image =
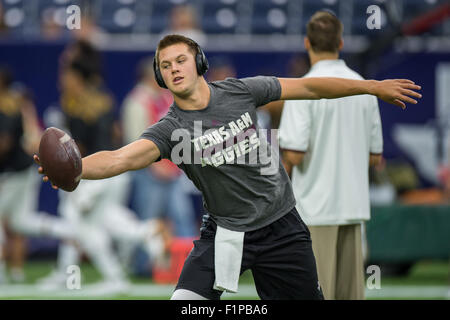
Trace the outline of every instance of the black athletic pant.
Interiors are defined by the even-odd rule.
[[[253,231],[245,233],[241,270],[241,274],[251,268],[258,294],[261,299],[303,299],[310,300],[323,299],[323,295],[318,282],[315,259],[312,250],[310,234],[308,229],[301,219],[295,207],[290,212],[266,227]],[[189,290],[199,294],[209,299],[219,299],[223,291],[213,290],[215,277],[214,266],[214,240],[216,229],[216,224],[212,219],[208,219],[202,223],[201,236],[199,240],[194,241],[194,247],[186,260],[176,288]]]

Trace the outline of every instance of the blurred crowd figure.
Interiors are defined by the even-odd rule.
[[[97,24],[95,17],[91,14],[82,14],[80,23],[81,27],[80,29],[75,29],[71,32],[74,38],[79,41],[85,41],[89,43],[94,46],[97,46],[105,43],[108,41],[109,37],[108,33]]]
[[[4,17],[4,10],[1,2],[0,4],[0,37],[6,35],[8,31],[8,28],[5,22]]]
[[[108,41],[109,35],[97,24],[95,16],[91,13],[92,7],[86,3],[83,8],[80,18],[80,29],[76,28],[72,30],[68,29],[65,24],[65,17],[60,15],[60,9],[56,7],[49,7],[42,12],[42,19],[40,23],[40,34],[43,40],[48,41],[67,39],[82,40],[90,43],[93,45],[100,45]]]
[[[237,78],[237,72],[235,67],[232,61],[229,57],[222,55],[218,55],[220,56],[215,56],[209,59],[210,63],[210,68],[206,75],[208,81],[210,82],[223,80],[229,77],[233,78]]]
[[[192,5],[186,4],[177,5],[172,8],[170,12],[169,17],[168,27],[163,32],[159,38],[163,38],[165,35],[172,34],[179,34],[190,38],[197,42],[200,46],[204,46],[207,41],[207,37],[201,28],[199,23],[199,19],[197,15],[196,9]]]
[[[286,77],[294,77],[292,78],[302,77],[308,72],[310,68],[310,64],[308,56],[304,53],[297,53],[292,56],[289,61],[287,66],[287,70],[285,71]],[[280,101],[274,101],[266,105],[258,108],[265,111],[270,114],[271,124],[271,129],[278,129],[280,123],[282,111],[283,111],[284,101],[278,100]]]
[[[19,229],[22,218],[34,209],[33,202],[35,198],[33,184],[32,159],[27,150],[33,152],[34,146],[30,136],[34,132],[25,132],[25,128],[31,129],[32,123],[25,123],[31,116],[28,104],[25,109],[25,100],[21,93],[12,88],[13,77],[7,67],[0,67],[0,74],[0,222],[14,231]],[[23,240],[13,235],[13,249],[11,253],[12,257],[11,278],[19,280],[22,274],[20,256],[17,251],[23,251]],[[5,263],[6,247],[6,235],[0,224],[0,283],[6,282],[6,267]],[[28,139],[21,143],[23,137],[28,137]]]
[[[439,166],[438,171],[438,179],[442,187],[443,191],[443,196],[446,202],[450,204],[450,139],[449,142],[447,146],[446,145],[447,151],[447,160],[443,159],[442,160],[442,164]],[[448,129],[450,133],[450,126]]]
[[[9,279],[13,282],[20,282],[25,280],[23,269],[24,260],[26,252],[26,245],[23,236],[50,236],[58,238],[66,238],[72,235],[70,227],[65,221],[44,213],[38,213],[37,208],[40,184],[39,179],[36,175],[36,168],[33,164],[32,155],[37,152],[41,134],[41,130],[31,92],[22,85],[13,83],[12,72],[6,67],[0,67],[0,283],[8,281],[5,262],[8,255],[9,269]],[[5,235],[3,227],[8,231]]]
[[[371,205],[380,206],[393,204],[397,196],[395,187],[393,185],[386,169],[386,160],[383,158],[381,162],[376,166],[371,166],[369,169],[369,179],[370,183],[369,190],[370,201]]]
[[[211,82],[223,80],[229,77],[233,78],[237,78],[237,72],[232,60],[228,56],[224,55],[220,55],[209,58],[210,67],[206,75],[207,81]],[[260,128],[265,129],[271,129],[271,116],[269,111],[262,107],[257,109],[257,114],[258,124]]]
[[[408,205],[429,205],[450,204],[450,164],[443,164],[438,167],[436,173],[439,182],[435,185],[424,186],[418,170],[406,159],[382,159],[381,163],[375,167],[371,167],[369,171],[370,191],[370,201],[372,206],[379,206],[390,205],[396,202]]]
[[[448,168],[443,169],[443,171],[441,174],[444,187],[444,193],[447,203],[450,203],[450,162],[447,167]]]
[[[191,183],[180,169],[173,163],[164,159],[153,164],[147,168],[132,172],[132,183],[131,206],[137,214],[140,219],[156,219],[167,221],[171,228],[171,233],[176,237],[191,238],[197,236],[197,224],[195,212],[188,188]],[[122,128],[124,136],[124,142],[127,144],[137,140],[146,128],[159,121],[168,111],[173,99],[168,90],[160,88],[154,79],[153,64],[153,56],[140,60],[137,69],[137,83],[124,100],[122,108]],[[136,263],[136,272],[143,273],[150,268],[146,265],[153,262],[142,256]]]
[[[162,223],[154,220],[139,221],[127,205],[130,180],[130,176],[125,174],[110,179],[93,181],[83,180],[75,191],[70,193],[59,190],[59,214],[69,222],[74,231],[74,237],[59,246],[57,268],[50,275],[39,282],[42,287],[51,289],[65,285],[67,266],[79,264],[81,252],[85,254],[102,275],[103,280],[98,286],[98,291],[108,293],[125,291],[127,287],[126,269],[135,246],[140,245],[155,259],[163,258],[169,237]],[[60,59],[60,83],[61,97],[60,101],[64,122],[64,129],[70,134],[77,144],[83,157],[101,150],[110,150],[114,148],[114,130],[116,119],[114,109],[114,100],[104,85],[101,73],[101,55],[88,41],[80,40],[66,48]],[[114,249],[113,244],[117,244],[119,256]]]

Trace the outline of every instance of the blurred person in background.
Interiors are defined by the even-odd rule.
[[[134,192],[131,196],[131,205],[141,219],[166,219],[171,226],[171,233],[176,237],[183,237],[190,238],[197,235],[197,222],[194,207],[186,186],[190,183],[179,168],[168,160],[163,160],[153,164],[147,168],[131,172]],[[160,120],[168,111],[173,99],[169,91],[159,87],[154,78],[153,65],[153,58],[149,57],[140,61],[138,65],[138,82],[125,99],[122,108],[122,125],[125,143],[130,143],[138,139],[144,130]],[[143,262],[139,263],[138,269],[141,274],[149,269],[145,257]]]
[[[89,82],[92,86],[97,87],[103,87],[103,79],[101,75],[103,66],[100,52],[88,41],[83,39],[79,39],[68,44],[62,53],[59,59],[59,69],[63,70],[74,61],[78,59],[83,61],[83,65],[86,70],[89,74]]]
[[[446,203],[450,203],[450,144],[449,142],[448,149],[448,157],[447,164],[445,164],[445,159],[442,164],[443,165],[439,166],[437,175],[443,190],[443,201]]]
[[[5,220],[5,226],[7,238],[5,250],[5,255],[7,258],[9,266],[9,280],[13,282],[23,282],[25,279],[25,274],[23,269],[26,256],[26,240],[23,234],[17,231],[31,231],[39,230],[39,227],[27,219],[34,209],[32,204],[28,210],[22,210],[18,212],[12,212]],[[17,95],[20,111],[20,115],[22,118],[22,144],[21,146],[28,156],[30,156],[37,151],[41,132],[38,122],[36,111],[31,94],[26,88],[19,86],[10,91]],[[39,184],[35,183],[36,192],[32,195],[28,194],[27,197],[38,197]],[[35,201],[33,206],[37,206],[37,201]]]
[[[444,195],[445,199],[449,204],[450,200],[450,163],[447,168],[444,172],[443,176],[444,186]]]
[[[365,282],[364,277],[362,226],[370,217],[369,186],[368,175],[369,165],[375,165],[380,162],[383,149],[383,138],[377,98],[369,95],[358,95],[339,99],[303,100],[285,102],[279,131],[280,145],[283,151],[283,164],[291,178],[298,209],[310,230],[314,254],[316,258],[319,279],[326,299],[364,299]],[[304,41],[312,67],[305,77],[333,77],[355,79],[363,79],[360,75],[347,67],[344,61],[339,59],[339,53],[343,45],[342,37],[343,25],[335,15],[327,11],[319,11],[312,16],[307,26],[307,36]]]
[[[9,248],[10,268],[10,280],[17,282],[23,281],[25,277],[23,266],[26,253],[25,240],[21,235],[32,236],[50,236],[60,238],[72,237],[71,228],[65,221],[44,213],[36,214],[40,186],[39,179],[33,173],[32,159],[31,155],[37,152],[41,135],[41,131],[31,93],[22,86],[12,86],[13,80],[12,74],[7,67],[0,67],[0,219],[8,228],[10,236]],[[5,237],[0,227],[0,281],[6,281],[4,254],[1,247],[5,244]]]
[[[302,53],[293,55],[289,61],[287,67],[287,77],[302,77],[307,73],[310,68],[310,64],[307,55]],[[280,101],[274,101],[260,108],[262,110],[266,111],[270,114],[271,124],[271,128],[275,129],[279,128],[280,121],[284,104],[284,101],[278,100]]]
[[[288,63],[287,67],[287,71],[288,77],[302,77],[308,72],[311,67],[311,64],[307,54],[303,53],[297,53],[292,56]]]
[[[40,34],[43,40],[49,41],[58,40],[62,39],[68,35],[68,31],[57,19],[57,14],[58,12],[56,8],[49,7],[42,11],[42,19],[40,22]]]
[[[0,69],[0,217],[1,221],[10,220],[34,210],[34,198],[35,187],[32,182],[33,176],[32,171],[32,159],[25,149],[22,143],[22,139],[24,135],[24,128],[21,107],[22,105],[20,95],[11,89],[11,85],[13,81],[9,68],[2,66]],[[2,228],[0,228],[0,282],[6,282],[6,268],[4,258],[4,247],[6,239]],[[22,271],[17,265],[13,267],[12,274],[18,275],[15,277],[21,277]]]
[[[80,38],[68,44],[67,46],[61,55],[59,61],[59,68],[62,70],[68,65],[77,59],[83,62],[84,67],[89,73],[89,84],[91,87],[105,89],[104,82],[102,75],[103,63],[100,51],[91,42],[86,39]],[[115,117],[112,123],[112,141],[113,147],[120,147],[122,143],[122,135],[120,127],[120,121]]]
[[[448,174],[445,181],[445,198],[448,204],[450,201],[450,174]]]
[[[95,17],[91,14],[82,14],[80,24],[81,28],[72,30],[73,35],[77,41],[85,41],[89,43],[93,46],[101,45],[105,43],[109,40],[109,36],[107,32],[100,27],[96,22]]]
[[[42,12],[42,18],[40,22],[40,34],[43,40],[51,41],[55,40],[74,39],[88,42],[92,45],[101,45],[108,41],[109,36],[102,28],[97,25],[95,18],[90,12],[92,5],[86,1],[82,5],[82,11],[80,17],[80,28],[76,28],[69,30],[66,26],[66,15],[61,15],[61,8],[55,7],[51,7],[45,8]]]
[[[379,206],[392,204],[396,201],[397,195],[395,186],[392,183],[388,173],[386,160],[382,158],[379,164],[375,166],[371,166],[369,169],[369,185],[370,183],[369,191],[370,201],[371,205]]]
[[[207,41],[207,37],[201,28],[199,22],[198,16],[195,8],[191,5],[187,4],[180,5],[174,6],[170,12],[169,17],[169,21],[168,28],[164,30],[160,38],[162,38],[169,34],[179,34],[187,37],[192,39],[197,42],[200,46],[204,46]]]
[[[449,203],[450,201],[450,169],[448,168],[441,168],[439,174],[440,181],[442,186],[442,194],[443,202],[445,203]]]
[[[4,17],[4,10],[1,2],[0,4],[0,37],[7,36],[8,32],[8,28],[5,22]]]
[[[113,248],[113,239],[133,245],[144,244],[149,255],[157,255],[165,249],[163,241],[156,234],[160,232],[161,224],[153,221],[139,221],[126,206],[130,176],[126,175],[102,181],[88,181],[79,185],[76,191],[69,193],[59,190],[60,200],[58,210],[62,216],[69,220],[74,230],[76,243],[88,256],[91,261],[104,278],[98,287],[101,293],[121,292],[127,289],[127,281],[125,273]],[[114,117],[113,98],[106,89],[99,84],[99,66],[92,63],[91,56],[84,52],[98,53],[91,49],[65,55],[61,62],[60,78],[61,104],[67,128],[78,146],[83,157],[100,150],[113,148],[113,127]],[[60,245],[58,256],[57,269],[40,281],[41,287],[49,289],[65,285],[67,266],[79,264],[80,253],[72,241]],[[70,48],[79,48],[75,45]]]
[[[220,81],[225,79],[229,77],[236,78],[237,74],[236,69],[231,59],[223,55],[219,55],[221,56],[216,56],[212,57],[209,61],[210,65],[210,69],[208,70],[207,77],[208,81],[212,82],[213,81]]]
[[[211,82],[224,80],[227,78],[237,78],[237,72],[235,67],[231,59],[224,55],[219,55],[221,56],[216,56],[210,59],[210,68],[206,76],[207,80]],[[261,129],[271,129],[271,114],[267,107],[262,107],[257,109],[257,114],[258,124]],[[276,103],[276,101],[271,103]],[[268,136],[269,140],[271,138]]]

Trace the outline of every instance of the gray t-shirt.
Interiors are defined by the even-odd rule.
[[[250,78],[239,79],[229,78],[225,80],[209,83],[210,99],[208,106],[201,110],[183,110],[174,103],[167,114],[158,122],[145,130],[141,137],[153,141],[160,150],[161,158],[169,159],[180,167],[202,193],[204,206],[211,217],[219,226],[235,231],[252,231],[268,225],[289,212],[296,204],[289,178],[281,163],[278,152],[268,142],[268,135],[266,131],[260,131],[257,125],[256,107],[263,105],[275,100],[279,100],[281,95],[281,87],[277,78],[259,76]]]

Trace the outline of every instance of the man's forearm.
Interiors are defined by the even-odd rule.
[[[121,165],[117,155],[115,151],[100,151],[82,159],[82,179],[95,180],[109,178],[121,174],[127,170]]]
[[[373,80],[357,80],[338,78],[322,77],[324,78],[303,78],[299,79],[281,78],[280,81],[282,88],[282,100],[297,99],[318,99],[325,98],[330,99],[353,95],[366,94],[375,94],[374,86],[376,86],[377,81]]]
[[[366,94],[376,94],[375,88],[378,82],[374,80],[355,80],[351,79],[329,78],[304,78],[305,82],[305,86],[311,93],[315,99],[319,99],[323,98],[330,99],[343,97],[348,96]]]
[[[83,179],[95,180],[109,178],[131,170],[136,170],[144,168],[148,166],[152,163],[157,160],[160,155],[159,149],[156,146],[152,141],[145,139],[139,139],[119,149],[112,151],[101,151],[93,154],[82,159],[83,163],[82,176]]]

